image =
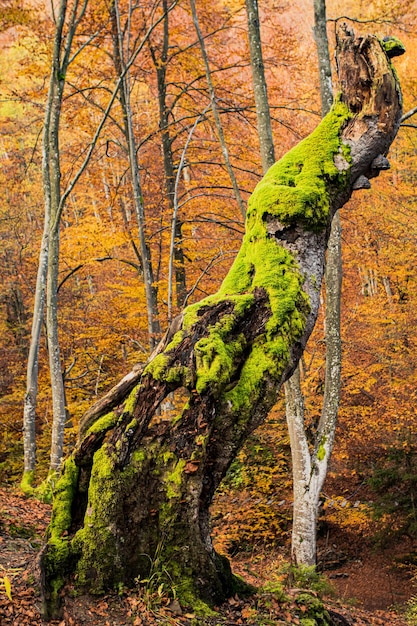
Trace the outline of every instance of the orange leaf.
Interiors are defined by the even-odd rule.
[[[197,461],[187,461],[187,462],[184,468],[184,473],[189,474],[195,473],[198,470],[199,466],[199,462]]]

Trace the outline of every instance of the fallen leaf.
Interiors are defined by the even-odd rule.
[[[184,473],[189,474],[194,473],[198,470],[199,466],[198,462],[196,461],[187,461],[185,466],[184,469]]]
[[[175,615],[182,615],[182,609],[178,601],[179,600],[174,599],[169,605],[167,608],[171,612]]]
[[[7,577],[9,576],[4,576],[3,578],[3,582],[5,589],[6,594],[9,600],[12,602],[11,587],[11,583],[9,578]]]

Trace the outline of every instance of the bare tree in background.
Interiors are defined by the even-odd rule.
[[[32,329],[27,368],[27,385],[24,403],[23,428],[24,432],[24,472],[21,486],[25,490],[30,490],[33,481],[36,461],[36,449],[35,426],[38,386],[39,349],[46,301],[46,318],[53,411],[52,439],[50,467],[51,471],[59,471],[62,459],[64,426],[67,418],[64,386],[58,336],[58,305],[57,301],[59,254],[60,222],[66,196],[62,194],[59,137],[61,112],[66,76],[71,60],[71,53],[74,37],[86,11],[88,0],[75,0],[70,9],[66,0],[60,1],[55,17],[56,24],[53,47],[50,78],[44,121],[42,148],[42,170],[45,213],[44,218],[44,228],[40,252],[34,306]]]

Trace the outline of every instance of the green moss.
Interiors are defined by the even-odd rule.
[[[169,451],[165,451],[164,453],[163,451],[162,457],[164,465],[165,465],[171,460],[175,458],[176,458],[173,452]]]
[[[196,344],[194,350],[196,361],[197,376],[196,389],[198,393],[202,393],[209,385],[212,393],[229,381],[233,371],[236,366],[236,360],[242,353],[246,344],[245,338],[242,334],[234,340],[227,342],[227,337],[229,333],[229,325],[228,321],[223,325],[224,317],[211,331],[209,337],[200,339]]]
[[[173,383],[182,381],[184,386],[191,384],[192,375],[189,367],[184,366],[180,365],[181,366],[173,366],[168,369],[164,379],[165,379],[167,383]]]
[[[87,436],[91,434],[97,433],[101,433],[109,430],[113,428],[116,424],[119,418],[114,412],[110,412],[97,420],[89,429],[87,433]]]
[[[205,307],[213,306],[223,301],[224,299],[224,295],[221,287],[218,293],[209,296],[198,302],[187,307],[184,313],[183,325],[184,331],[190,328],[198,321],[200,311]],[[254,297],[252,293],[238,293],[235,292],[228,294],[227,300],[231,302],[234,306],[234,317],[240,317],[253,305]]]
[[[175,349],[181,342],[184,338],[185,337],[185,333],[183,330],[179,330],[174,336],[172,340],[168,345],[166,349],[166,351],[171,351]]]
[[[237,413],[245,412],[251,408],[254,399],[258,393],[259,383],[267,371],[274,372],[274,364],[272,360],[268,358],[263,347],[262,338],[255,342],[249,355],[244,364],[238,381],[232,390],[225,393],[225,400],[233,405],[233,410]]]
[[[58,480],[58,475],[56,471],[50,471],[47,476],[42,482],[41,484],[37,486],[34,490],[34,494],[36,498],[40,500],[41,502],[50,503],[53,501],[55,485]]]
[[[176,590],[177,596],[181,605],[188,607],[200,617],[216,617],[218,614],[206,603],[200,599],[195,589],[191,578],[189,579],[182,579],[180,584]]]
[[[29,496],[33,495],[34,489],[33,484],[35,476],[35,472],[32,470],[33,471],[28,471],[23,473],[22,479],[20,484],[20,488],[23,493],[27,496]]]
[[[156,380],[165,381],[168,383],[173,383],[182,382],[184,386],[191,384],[191,377],[192,377],[190,368],[182,365],[176,365],[170,366],[170,358],[167,353],[175,347],[182,339],[183,333],[181,331],[175,335],[176,339],[167,346],[164,353],[157,355],[145,369],[144,374],[149,374]]]
[[[150,374],[153,378],[157,380],[161,380],[165,378],[165,374],[169,363],[169,358],[166,354],[162,353],[156,356],[149,364],[144,370],[144,374]]]
[[[71,457],[65,462],[62,473],[55,486],[54,493],[54,499],[51,523],[49,528],[51,538],[64,541],[65,544],[67,541],[62,539],[64,532],[69,530],[72,519],[71,510],[74,493],[77,485],[79,470],[75,463],[74,459]]]
[[[186,462],[184,459],[179,459],[177,463],[175,464],[174,469],[165,476],[166,492],[168,499],[180,497],[181,493],[181,487],[183,480],[183,472]]]
[[[130,393],[125,403],[124,408],[124,413],[132,413],[134,409],[136,401],[136,398],[140,384],[136,385]]]
[[[398,38],[394,36],[384,38],[381,42],[382,46],[390,59],[395,56],[399,56],[405,53],[406,51],[404,44]]]
[[[332,622],[329,615],[320,599],[308,593],[300,593],[296,598],[295,602],[298,606],[303,607],[303,616],[301,622],[304,626],[329,626]]]
[[[162,474],[162,481],[164,486],[167,499],[163,501],[160,509],[159,516],[161,526],[165,528],[170,528],[173,515],[176,516],[176,504],[170,503],[174,499],[178,500],[182,498],[182,489],[184,477],[184,469],[186,464],[185,460],[177,457],[173,452],[166,451],[161,455],[157,455],[155,464],[158,472]]]
[[[202,595],[195,583],[191,570],[188,573],[187,568],[179,567],[179,561],[174,550],[171,555],[167,558],[169,572],[176,584],[175,589],[176,595],[181,605],[188,607],[201,618],[206,617],[216,617],[217,613],[202,599]],[[216,555],[218,570],[223,570],[223,577],[228,580],[231,586],[229,591],[231,596],[237,594],[242,597],[251,595],[256,592],[256,588],[247,583],[239,577],[232,574],[230,568],[230,564],[227,558],[223,556]]]
[[[346,157],[348,147],[341,145],[340,130],[351,115],[346,105],[338,101],[312,134],[301,142],[270,168],[251,196],[248,207],[248,229],[257,237],[264,227],[264,217],[267,213],[277,218],[286,226],[301,222],[307,230],[321,230],[327,226],[329,214],[328,181],[337,182],[342,188],[348,181],[348,170],[340,172],[335,164],[334,157],[341,152]]]
[[[111,572],[111,577],[118,582],[117,578],[122,569],[117,557],[117,544],[116,529],[108,524],[108,520],[112,518],[112,514],[117,504],[117,499],[113,494],[119,492],[122,480],[126,473],[133,471],[132,464],[126,472],[116,471],[107,449],[107,445],[103,445],[95,454],[89,486],[88,501],[83,527],[76,533],[72,541],[72,549],[80,555],[76,565],[77,587],[87,585],[92,593],[101,593],[104,589],[108,573]]]
[[[196,588],[191,572],[187,573],[179,564],[174,553],[167,558],[168,566],[168,570],[172,576],[172,580],[176,582],[175,589],[176,596],[183,607],[188,607],[200,617],[215,617],[217,614],[207,603],[202,600],[198,591]]]
[[[135,450],[132,455],[132,462],[136,465],[140,467],[146,458],[146,455],[144,450],[140,449],[139,450]]]
[[[327,437],[323,437],[320,443],[317,453],[317,460],[320,461],[324,460],[324,459],[326,455],[325,444],[327,440]]]
[[[195,387],[198,393],[203,393],[208,387],[213,394],[220,391],[223,385],[228,382],[234,370],[236,362],[245,347],[245,338],[242,334],[228,341],[238,320],[246,309],[253,303],[254,299],[252,295],[243,294],[243,296],[227,298],[234,306],[233,313],[224,315],[209,330],[209,335],[199,340],[196,344],[194,350],[196,361],[196,382]],[[201,303],[193,307],[187,315],[187,324],[191,324],[200,308],[224,300],[221,290],[215,297],[206,299]]]
[[[217,294],[187,308],[182,326],[187,329],[197,322],[201,308],[214,305],[221,301],[230,301],[233,305],[233,312],[224,316],[209,329],[208,336],[199,340],[195,347],[197,377],[196,389],[200,394],[208,389],[215,394],[221,391],[232,377],[240,356],[246,347],[244,337],[229,339],[239,319],[254,302],[254,289],[266,289],[271,313],[266,326],[266,332],[253,347],[234,389],[225,394],[236,410],[250,405],[262,379],[267,371],[279,379],[288,362],[290,345],[302,335],[309,310],[308,296],[303,292],[304,277],[300,273],[297,261],[289,249],[281,245],[267,233],[267,218],[276,218],[285,228],[300,223],[306,230],[319,231],[328,227],[330,205],[329,184],[340,191],[349,184],[349,148],[340,142],[340,131],[350,116],[347,106],[338,101],[316,130],[270,169],[256,188],[249,201],[245,236],[239,253]],[[334,158],[343,159],[343,168],[336,167]]]
[[[61,476],[55,486],[51,521],[48,530],[48,548],[42,557],[45,576],[50,586],[50,603],[53,612],[59,603],[59,593],[64,583],[64,577],[67,572],[71,555],[71,548],[68,535],[72,520],[71,511],[74,493],[77,485],[79,470],[71,456],[65,463]]]

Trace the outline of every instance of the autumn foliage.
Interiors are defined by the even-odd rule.
[[[374,182],[372,190],[358,192],[342,213],[344,254],[342,402],[333,463],[326,498],[338,495],[377,503],[375,513],[393,530],[417,533],[413,505],[417,480],[412,470],[416,455],[417,314],[416,309],[416,131],[411,117],[401,129],[390,158],[392,170]],[[170,145],[176,169],[185,155],[175,191],[181,224],[187,304],[215,291],[238,251],[244,227],[224,164],[212,116],[202,58],[193,27],[189,4],[181,0],[170,11],[168,57],[161,59],[162,23],[151,28],[162,15],[162,7],[144,1],[133,15],[132,33],[145,43],[130,70],[133,122],[137,144],[146,223],[146,240],[150,250],[161,326],[166,329],[168,312],[168,271],[173,203],[166,193],[157,69],[164,63],[166,70],[166,101]],[[61,222],[59,309],[60,337],[68,411],[66,446],[70,448],[76,436],[78,422],[85,410],[135,364],[145,362],[150,352],[137,228],[123,129],[123,110],[117,98],[96,145],[90,164],[69,197]],[[5,483],[16,483],[22,472],[21,416],[38,255],[43,223],[40,137],[54,23],[42,6],[10,11],[0,4],[0,22],[2,46],[0,151],[2,199],[0,207],[0,480]],[[232,553],[252,543],[267,545],[282,543],[288,531],[290,493],[288,448],[286,444],[282,403],[278,403],[271,421],[250,441],[236,462],[215,504],[214,525],[217,512],[224,518],[223,498],[232,497],[231,524],[214,530],[219,547]],[[198,2],[199,16],[211,65],[213,81],[231,160],[244,202],[261,176],[243,1],[220,0],[214,4]],[[266,65],[277,158],[315,127],[320,115],[309,2],[278,4],[269,0],[261,6]],[[108,8],[105,2],[93,2],[76,43],[80,51],[70,66],[62,114],[61,161],[63,183],[68,182],[87,150],[116,83]],[[372,3],[360,17],[376,20],[371,29],[381,36],[400,33],[409,54],[396,63],[403,86],[406,112],[416,104],[415,15],[408,14],[406,3]],[[307,392],[307,417],[313,425],[320,411],[324,377],[324,326],[320,320],[303,359],[303,384]],[[40,379],[37,423],[39,480],[46,474],[50,442],[51,408],[45,337],[40,351]],[[337,18],[342,11],[336,2],[328,4],[328,15]],[[353,19],[359,16],[357,2],[343,8]],[[174,314],[181,305],[174,287]],[[388,506],[381,494],[393,493]],[[399,509],[398,528],[391,525]]]

